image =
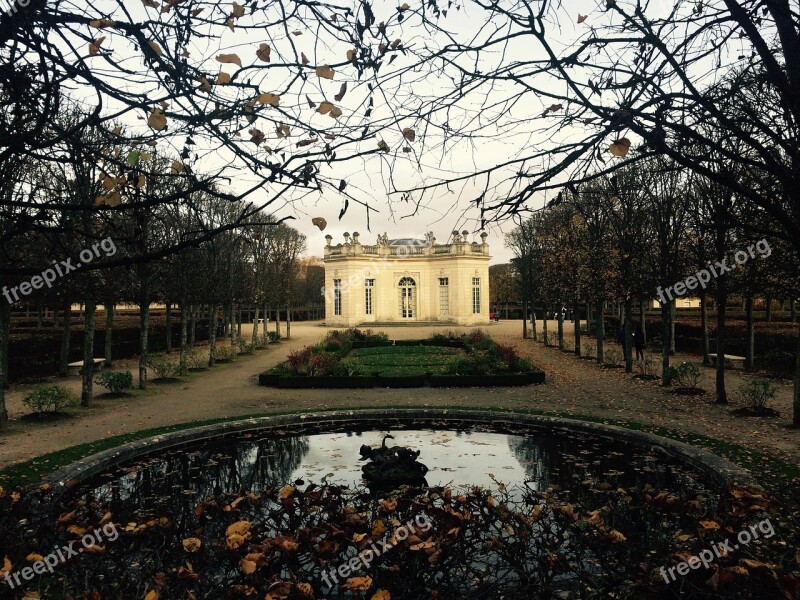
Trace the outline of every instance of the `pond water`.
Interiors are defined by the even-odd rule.
[[[363,485],[359,452],[361,445],[379,446],[387,432],[369,431],[348,431],[307,435],[276,434],[252,435],[209,444],[205,442],[166,452],[124,465],[86,483],[77,490],[78,495],[88,494],[112,509],[125,505],[158,510],[185,510],[200,497],[246,491],[255,493],[296,482],[323,483],[354,487]],[[676,461],[635,446],[572,433],[559,435],[551,433],[507,434],[476,430],[467,431],[420,429],[395,431],[386,444],[405,446],[421,452],[418,460],[430,468],[426,480],[428,485],[464,489],[474,486],[496,488],[500,482],[515,495],[526,491],[599,485],[616,488],[650,485],[661,488],[707,486],[708,482],[696,471]]]

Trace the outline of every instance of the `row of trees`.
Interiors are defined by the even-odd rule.
[[[570,306],[577,317],[583,304],[596,321],[597,361],[602,362],[604,341],[603,306],[608,302],[619,302],[623,306],[627,372],[633,369],[631,346],[635,319],[644,324],[644,306],[654,298],[660,301],[662,326],[662,375],[665,386],[670,384],[670,354],[673,348],[675,298],[681,295],[700,297],[705,363],[709,363],[707,298],[712,297],[716,308],[716,355],[724,355],[727,300],[734,294],[744,297],[748,324],[747,365],[754,366],[754,297],[759,296],[791,299],[792,306],[800,294],[800,268],[793,246],[779,237],[757,233],[769,229],[769,217],[751,201],[660,156],[631,164],[581,185],[565,188],[545,209],[524,222],[507,236],[507,243],[516,253],[515,269],[519,273],[525,305]],[[724,361],[717,361],[716,398],[721,404],[728,401],[724,375]],[[695,275],[692,290],[677,295],[673,286]],[[576,354],[581,352],[580,330],[576,327]],[[699,271],[708,272],[707,281],[697,281]],[[723,261],[730,271],[720,267]],[[562,326],[559,310],[559,334]]]
[[[110,349],[115,304],[126,301],[140,305],[140,338],[139,387],[146,387],[151,303],[160,302],[167,304],[167,331],[171,332],[172,308],[177,308],[181,325],[180,346],[180,369],[186,369],[187,324],[195,319],[198,307],[205,305],[209,321],[210,363],[214,364],[216,347],[216,318],[221,307],[229,322],[239,305],[256,306],[256,320],[260,309],[290,307],[309,269],[298,261],[306,248],[306,237],[249,202],[232,202],[218,194],[199,189],[180,177],[157,175],[181,170],[179,160],[143,145],[132,145],[122,152],[106,129],[86,127],[74,129],[52,153],[62,160],[15,157],[16,171],[0,183],[3,200],[0,262],[20,275],[0,275],[0,283],[8,295],[0,304],[0,424],[7,420],[3,391],[8,379],[8,353],[12,300],[21,306],[42,305],[62,309],[65,348],[68,352],[71,305],[84,304],[84,324],[82,404],[87,407],[92,397],[95,319],[97,305],[105,305],[107,354]],[[53,280],[30,291],[22,282],[36,282],[49,269]],[[82,121],[76,109],[66,113],[60,126],[67,129],[73,121]],[[127,168],[121,171],[110,158],[125,152]],[[132,205],[118,211],[123,193],[131,195]],[[311,277],[319,298],[320,276]],[[138,169],[139,162],[147,163],[152,172]],[[300,267],[306,271],[302,280],[297,280]],[[65,262],[76,267],[72,272]]]

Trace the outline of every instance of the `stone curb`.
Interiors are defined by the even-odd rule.
[[[702,472],[721,488],[729,484],[760,488],[750,473],[731,462],[703,449],[650,433],[633,430],[618,426],[556,417],[483,410],[435,409],[418,409],[374,409],[321,412],[251,418],[182,430],[139,440],[89,456],[60,469],[43,478],[42,483],[49,483],[54,490],[47,498],[54,503],[70,488],[119,464],[202,440],[213,440],[234,435],[265,431],[299,425],[306,429],[360,428],[366,425],[374,425],[373,429],[388,429],[393,424],[413,424],[420,427],[445,425],[455,428],[465,428],[471,425],[490,425],[496,428],[529,426],[534,430],[544,430],[550,432],[579,432],[614,441],[624,441],[676,459],[689,465]]]

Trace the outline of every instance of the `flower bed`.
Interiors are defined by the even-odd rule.
[[[423,387],[427,386],[444,387],[525,385],[544,382],[544,373],[520,357],[515,347],[497,343],[481,330],[460,336],[439,334],[425,340],[406,340],[390,341],[385,334],[376,334],[368,330],[349,329],[332,331],[319,343],[291,353],[285,362],[259,375],[260,385],[288,388],[306,388]]]

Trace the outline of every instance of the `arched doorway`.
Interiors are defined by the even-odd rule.
[[[404,319],[412,319],[416,318],[416,283],[414,279],[409,277],[403,277],[399,282],[400,317]]]

